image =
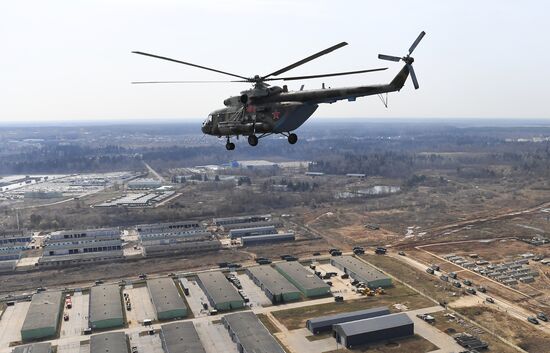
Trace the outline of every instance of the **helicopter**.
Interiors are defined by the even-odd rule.
[[[231,141],[231,137],[247,136],[249,145],[257,147],[259,139],[276,134],[285,136],[290,144],[295,144],[298,140],[298,136],[294,132],[311,117],[321,103],[332,103],[342,100],[354,101],[359,97],[382,94],[401,90],[410,74],[415,89],[419,88],[418,80],[412,65],[414,61],[412,54],[426,33],[422,31],[412,44],[406,55],[402,57],[379,54],[378,59],[396,62],[403,61],[404,65],[390,83],[383,84],[336,88],[325,88],[324,83],[322,89],[303,90],[303,84],[299,91],[289,91],[287,85],[279,86],[271,86],[266,82],[275,81],[290,81],[358,74],[385,70],[388,68],[381,68],[322,74],[304,76],[278,77],[282,74],[306,63],[347,45],[347,42],[342,42],[264,76],[256,75],[248,77],[166,57],[139,51],[132,51],[132,53],[169,61],[223,74],[240,79],[228,81],[145,81],[131,82],[135,84],[164,83],[234,82],[252,83],[252,88],[224,100],[225,107],[211,112],[203,123],[201,129],[204,134],[226,139],[226,150],[235,150],[235,144]]]

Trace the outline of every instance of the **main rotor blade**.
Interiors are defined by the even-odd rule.
[[[414,89],[418,89],[419,87],[419,86],[415,72],[412,65],[407,65],[408,68],[410,73],[411,78],[413,82],[414,87],[416,88]]]
[[[240,82],[238,81],[202,81],[198,80],[200,81],[135,81],[130,83],[133,84],[169,84],[188,83],[225,83]],[[246,81],[239,81],[242,82],[248,82]]]
[[[263,76],[262,79],[264,79],[271,76],[277,76],[294,68],[304,64],[319,57],[329,53],[344,46],[348,45],[348,43],[346,42],[342,42],[338,44],[328,48],[310,56],[303,59],[297,62],[283,68],[267,75]]]
[[[182,61],[166,57],[156,55],[138,51],[132,51],[132,53],[151,57],[169,61],[187,65],[215,72],[220,73],[231,76],[236,77],[247,80],[249,80],[249,78],[235,74],[230,73],[215,69],[211,68]]]
[[[381,71],[388,69],[386,68],[378,68],[376,69],[371,69],[355,71],[344,72],[325,74],[312,75],[304,76],[289,77],[277,78],[269,78],[264,81],[266,81],[281,80],[286,81],[317,78],[348,75],[357,74],[370,72]]]
[[[413,43],[409,49],[409,55],[412,54],[412,53],[422,39],[425,35],[426,33],[423,31],[422,31]]]
[[[379,59],[392,61],[397,62],[401,60],[401,58],[400,57],[392,56],[381,54],[379,54],[378,57]]]

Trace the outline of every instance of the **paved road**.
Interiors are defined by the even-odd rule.
[[[157,179],[162,182],[165,182],[165,179],[158,173],[148,164],[144,161],[143,162],[143,163],[150,173]]]

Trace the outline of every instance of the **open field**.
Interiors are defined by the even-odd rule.
[[[507,316],[505,320],[502,319],[502,313],[488,307],[482,306],[474,306],[476,307],[458,308],[457,311],[472,320],[488,329],[498,335],[507,339],[521,348],[531,353],[544,353],[548,352],[548,342],[550,342],[550,336],[544,332],[533,327],[534,325],[526,321],[521,321],[517,319]]]
[[[394,287],[386,289],[386,294],[370,297],[365,297],[360,299],[348,300],[342,303],[331,303],[308,306],[292,309],[274,311],[273,316],[290,330],[306,327],[305,326],[306,321],[310,318],[339,313],[366,309],[379,306],[388,306],[391,311],[398,312],[392,305],[397,304],[401,304],[410,309],[417,309],[434,305],[432,302],[406,287],[396,282]]]

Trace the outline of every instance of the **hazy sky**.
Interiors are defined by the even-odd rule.
[[[210,111],[222,107],[225,98],[247,88],[245,83],[180,85],[130,85],[131,80],[224,80],[225,76],[177,64],[131,54],[131,50],[140,50],[217,68],[242,75],[266,74],[341,41],[347,41],[350,45],[286,74],[297,75],[389,66],[385,72],[303,82],[307,88],[319,88],[323,82],[332,87],[389,82],[402,65],[378,60],[377,53],[402,56],[422,29],[428,33],[414,54],[416,71],[421,87],[415,92],[409,80],[401,92],[390,94],[388,110],[384,108],[376,96],[363,98],[354,103],[344,102],[320,106],[316,117],[426,117],[549,118],[550,5],[549,1],[486,0],[468,1],[411,1],[237,0],[233,1],[211,0],[47,0],[0,1],[0,122],[17,121],[140,119],[203,119]],[[288,84],[290,89],[298,89],[301,82]]]

